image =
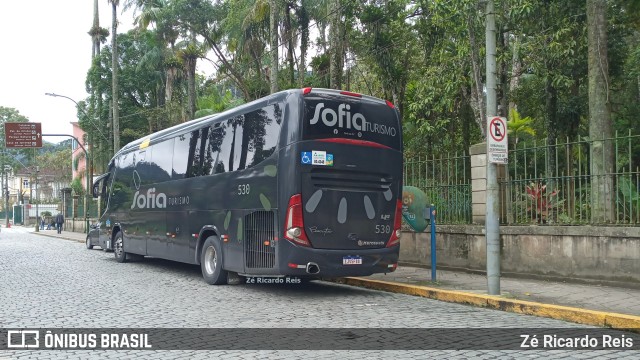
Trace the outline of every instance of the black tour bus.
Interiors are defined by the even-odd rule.
[[[401,216],[402,162],[402,134],[398,111],[391,102],[359,94],[336,90],[304,88],[279,92],[221,113],[180,124],[127,144],[110,161],[107,172],[96,179],[93,188],[94,197],[100,197],[102,215],[87,237],[87,245],[97,244],[106,250],[114,250],[116,261],[123,262],[132,257],[148,256],[201,265],[204,280],[210,284],[226,284],[229,275],[310,278],[348,276],[363,276],[394,271],[398,262]]]

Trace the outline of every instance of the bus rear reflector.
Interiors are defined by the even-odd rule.
[[[311,245],[306,235],[304,228],[302,205],[302,199],[301,194],[296,194],[291,197],[287,208],[285,223],[285,230],[284,237],[290,241],[298,245],[310,247]]]
[[[294,269],[305,269],[307,265],[301,264],[288,263],[288,267]]]
[[[362,96],[361,94],[345,91],[341,91],[340,94],[349,96],[361,98]]]
[[[402,212],[402,201],[398,198],[397,203],[395,217],[394,222],[394,226],[389,240],[386,247],[390,247],[394,246],[399,245],[400,239],[400,235]]]
[[[377,143],[370,141],[354,139],[342,138],[328,138],[324,139],[320,139],[317,141],[324,142],[337,143],[353,145],[373,147],[378,148],[391,149],[390,147]]]
[[[312,87],[306,87],[308,88],[303,88],[302,91],[303,91],[303,95],[307,95],[308,94],[312,91]]]

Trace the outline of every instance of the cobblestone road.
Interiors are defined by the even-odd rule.
[[[576,325],[554,320],[442,302],[411,296],[381,292],[316,281],[306,285],[265,285],[209,286],[202,280],[199,267],[152,259],[122,264],[117,263],[112,254],[97,250],[88,250],[80,243],[28,234],[23,228],[2,229],[0,239],[0,328],[69,328],[142,327],[179,328],[207,327],[290,328],[304,327],[319,328],[341,328],[358,327],[381,328],[455,328],[478,327],[543,328],[576,327]],[[637,358],[637,351],[528,351],[521,353],[513,351],[251,351],[80,351],[0,351],[0,358],[83,358],[94,357],[123,358],[300,358],[431,358],[435,357],[458,358],[603,358]]]

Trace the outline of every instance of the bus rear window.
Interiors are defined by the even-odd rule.
[[[342,138],[369,141],[395,149],[401,149],[401,132],[397,112],[386,104],[370,101],[366,99],[343,96],[319,96],[307,95],[305,98],[303,140],[311,140],[333,138]]]

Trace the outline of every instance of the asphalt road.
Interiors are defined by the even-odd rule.
[[[262,328],[266,330],[274,328],[468,328],[559,328],[580,326],[560,321],[437,301],[405,295],[382,292],[317,281],[302,285],[259,285],[209,286],[201,279],[200,267],[147,258],[141,261],[122,264],[116,262],[112,253],[106,253],[98,249],[88,250],[80,243],[30,234],[21,228],[3,229],[0,235],[0,328]],[[178,350],[174,351],[132,350],[104,351],[77,350],[25,351],[0,351],[0,358],[73,358],[84,359],[89,357],[136,358],[310,358],[463,358],[476,357],[485,359],[498,358],[638,358],[638,351],[577,351],[573,350],[535,351],[460,350],[396,351],[368,350],[346,351],[324,350],[316,351],[284,350],[236,351]]]

